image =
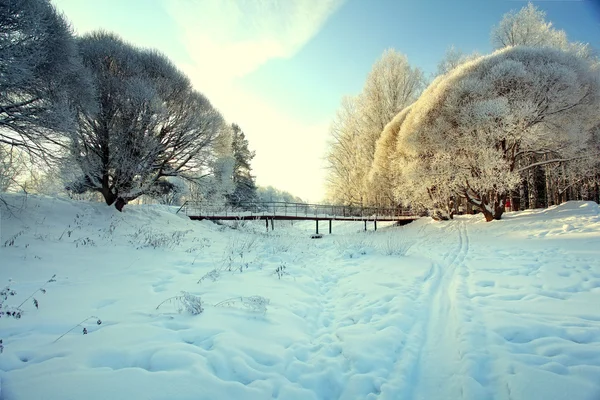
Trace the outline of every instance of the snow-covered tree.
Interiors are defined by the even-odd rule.
[[[376,143],[376,148],[373,161],[369,175],[370,185],[379,195],[383,201],[391,205],[399,204],[394,192],[398,184],[399,167],[396,162],[398,134],[403,123],[411,108],[409,105],[399,113],[391,122],[387,124]]]
[[[206,97],[192,89],[190,82],[166,57],[154,51],[140,49],[126,43],[114,35],[97,31],[78,40],[81,57],[85,67],[89,69],[96,87],[96,108],[80,108],[77,131],[72,135],[71,150],[73,158],[82,172],[82,177],[69,186],[71,190],[100,192],[108,205],[114,204],[120,210],[129,201],[143,195],[163,195],[169,188],[167,177],[192,178],[206,167],[213,141],[222,123],[222,117],[212,106]]]
[[[257,195],[258,201],[263,202],[272,202],[295,203],[303,203],[302,199],[288,192],[275,188],[272,186],[263,187],[259,186],[257,189]]]
[[[410,65],[406,56],[390,48],[374,64],[360,95],[354,98],[347,98],[343,100],[341,108],[331,129],[332,141],[327,159],[329,165],[328,190],[334,201],[352,204],[376,204],[382,200],[371,185],[368,177],[374,157],[376,143],[383,130],[396,114],[417,99],[425,84],[425,77],[421,70]]]
[[[442,60],[438,63],[437,68],[436,76],[443,75],[451,71],[465,62],[472,61],[482,56],[478,53],[466,54],[459,49],[451,45],[446,51]]]
[[[70,130],[74,125],[74,105],[79,102],[88,100],[91,90],[78,58],[76,48],[69,25],[48,0],[1,0],[0,5],[0,142],[25,148],[33,155],[46,158],[56,154],[56,146],[51,150],[47,150],[50,144],[62,143],[62,132]]]
[[[25,154],[17,148],[0,143],[0,192],[4,192],[17,186],[18,177],[23,171],[26,166]]]
[[[498,25],[493,27],[491,34],[491,41],[494,48],[499,49],[510,46],[551,47],[573,52],[579,56],[588,57],[590,54],[589,46],[581,43],[573,43],[568,41],[565,31],[555,29],[551,22],[546,22],[545,17],[545,12],[539,9],[530,2],[518,12],[513,10],[503,16],[503,18]]]
[[[360,117],[356,97],[347,97],[342,98],[342,103],[330,128],[331,139],[326,160],[328,165],[327,184],[327,196],[330,201],[342,204],[361,204],[362,196],[362,178],[367,171],[360,168],[363,164],[358,161],[361,155],[360,146]]]
[[[398,148],[405,152],[402,181],[408,188],[407,192],[419,193],[418,199],[431,197],[430,208],[443,199],[451,203],[453,194],[463,196],[472,204],[481,208],[487,220],[499,219],[504,211],[505,200],[508,193],[518,185],[524,172],[537,166],[577,158],[590,129],[597,121],[599,90],[598,74],[591,62],[572,53],[551,48],[512,47],[498,51],[493,54],[465,64],[435,81],[413,106],[400,130]],[[547,154],[549,158],[543,161],[531,158],[533,154]]]
[[[225,206],[229,195],[233,193],[235,189],[235,184],[233,180],[234,175],[235,159],[233,152],[233,130],[231,125],[223,123],[214,142],[211,157],[208,166],[208,172],[193,182],[189,182],[190,188],[190,199],[194,201],[204,201],[209,203],[214,206]]]

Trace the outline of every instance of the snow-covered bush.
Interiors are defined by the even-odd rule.
[[[235,237],[231,238],[226,247],[220,265],[207,273],[196,282],[200,283],[208,279],[214,282],[218,280],[223,272],[233,272],[237,271],[242,272],[253,264],[257,264],[257,260],[252,260],[248,259],[248,253],[252,251],[256,246],[257,242],[257,237],[253,235],[247,235],[240,237]]]
[[[269,299],[255,295],[257,296],[239,297],[231,298],[220,302],[215,305],[215,307],[238,307],[246,309],[254,312],[265,313],[267,310],[267,306],[270,302]]]
[[[131,235],[130,243],[134,245],[138,249],[147,248],[151,248],[155,249],[160,248],[165,248],[172,249],[180,245],[185,237],[192,230],[180,231],[175,231],[170,233],[166,233],[154,230],[150,227],[141,227]]]
[[[355,235],[349,235],[338,238],[335,242],[341,254],[345,257],[351,258],[355,258],[367,254],[373,250],[373,241],[370,234],[359,234]]]
[[[32,293],[19,304],[15,306],[7,304],[8,299],[16,295],[18,293],[10,286],[13,284],[12,279],[0,292],[0,319],[4,316],[9,316],[19,320],[25,311],[21,308],[27,301],[31,300],[34,307],[37,309],[39,308],[39,302],[35,296],[37,293],[46,294],[46,285],[50,283],[56,282],[56,274],[55,274],[39,288]]]
[[[397,232],[390,232],[383,237],[381,242],[378,247],[385,255],[396,256],[405,256],[414,243],[414,241],[401,234]]]
[[[193,315],[197,315],[203,312],[202,302],[200,297],[185,291],[181,291],[181,295],[171,297],[161,302],[156,308],[157,311],[163,304],[167,303],[174,304],[178,313],[185,311]]]

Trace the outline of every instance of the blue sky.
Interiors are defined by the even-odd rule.
[[[489,37],[492,26],[498,23],[506,12],[523,7],[527,2],[515,0],[182,0],[53,0],[79,33],[102,28],[117,33],[130,42],[140,46],[156,48],[169,56],[191,79],[197,89],[206,94],[229,121],[238,123],[245,132],[256,155],[253,165],[258,184],[275,186],[311,201],[319,201],[324,193],[324,158],[330,125],[342,96],[358,94],[372,65],[385,49],[392,47],[407,55],[410,62],[431,74],[447,48],[452,45],[467,53],[475,51],[484,54],[491,52]],[[532,2],[547,13],[547,20],[566,32],[570,40],[586,42],[600,50],[600,0],[554,0]]]

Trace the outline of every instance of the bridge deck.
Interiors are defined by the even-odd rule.
[[[190,219],[198,220],[306,220],[321,221],[325,220],[334,221],[386,221],[402,223],[408,223],[419,218],[407,208],[393,208],[348,206],[296,203],[270,202],[248,202],[242,203],[236,208],[226,208],[205,203],[186,202],[178,211],[186,214]]]
[[[351,217],[323,215],[300,216],[290,215],[266,214],[253,214],[251,215],[233,214],[234,213],[226,215],[188,215],[189,218],[193,220],[257,220],[301,220],[322,221],[326,220],[339,221],[367,221],[390,222],[397,222],[401,224],[412,222],[420,217],[415,216],[398,216],[394,217],[388,216],[373,216],[369,217],[365,216]]]

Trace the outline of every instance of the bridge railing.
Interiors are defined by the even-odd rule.
[[[237,207],[210,204],[202,202],[186,202],[178,211],[190,216],[215,217],[219,216],[223,217],[240,216],[278,216],[328,218],[369,219],[396,219],[413,215],[410,208],[396,207],[365,207],[354,205],[331,205],[281,202],[241,202]]]

